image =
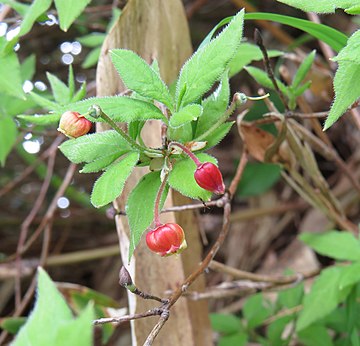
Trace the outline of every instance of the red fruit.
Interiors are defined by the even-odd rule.
[[[63,113],[60,119],[59,126],[57,130],[62,133],[71,138],[76,138],[82,136],[86,134],[90,131],[92,124],[91,122],[77,112],[69,111]]]
[[[198,185],[204,189],[212,192],[218,194],[224,194],[225,190],[225,187],[221,173],[217,166],[210,162],[206,162],[199,165],[194,173],[194,177]]]
[[[146,243],[150,250],[162,256],[166,256],[179,253],[187,247],[185,236],[183,229],[177,224],[173,223],[168,223],[163,225],[159,226],[154,229],[149,231],[146,235]]]

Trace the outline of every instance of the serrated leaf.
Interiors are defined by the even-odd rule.
[[[63,31],[67,31],[73,22],[81,13],[85,8],[92,0],[79,0],[75,1],[69,0],[55,0],[55,5],[58,12],[59,19],[60,23],[60,27]]]
[[[180,105],[184,106],[197,100],[207,91],[208,91],[215,82],[224,72],[228,64],[234,55],[241,41],[244,15],[243,10],[238,13],[224,30],[214,39],[208,44],[198,49],[188,61],[184,65],[181,69],[176,89],[176,102],[179,109]]]
[[[105,157],[109,155],[119,154],[120,155],[125,153],[131,150],[131,148],[125,140],[114,130],[105,131],[82,136],[78,138],[68,140],[60,145],[59,148],[64,155],[71,161],[75,163],[87,162],[88,163]]]
[[[310,70],[316,55],[316,50],[313,50],[303,61],[296,72],[291,85],[294,89],[297,89],[302,81],[303,81],[309,71]]]
[[[35,0],[28,9],[22,21],[20,29],[19,36],[22,36],[28,33],[31,29],[33,25],[41,14],[42,14],[48,10],[52,2],[51,0]]]
[[[190,104],[182,108],[171,116],[170,119],[169,123],[171,127],[176,128],[184,125],[189,122],[197,120],[200,115],[202,114],[203,108],[203,107],[197,104]]]
[[[101,107],[102,111],[115,121],[118,122],[130,122],[138,120],[160,119],[167,123],[167,119],[157,107],[150,103],[124,96],[114,96],[110,97],[96,97],[69,104],[60,108],[60,112],[61,114],[69,110],[78,112],[81,114],[85,114],[92,105],[97,105]],[[94,121],[95,119],[89,117],[90,120]],[[100,119],[96,119],[96,121],[103,121]]]
[[[228,75],[229,74],[225,73],[217,89],[209,97],[202,101],[203,111],[202,115],[199,118],[197,123],[195,137],[197,137],[201,135],[213,125],[218,121],[219,117],[225,112],[227,108],[229,103],[230,93],[230,89]]]
[[[46,126],[58,124],[60,119],[60,115],[56,114],[39,115],[35,114],[36,115],[18,115],[17,118],[21,119],[33,124]]]
[[[93,33],[80,37],[77,38],[77,41],[81,43],[83,45],[87,47],[94,48],[100,46],[101,46],[105,39],[106,35],[106,34],[98,32],[93,32]]]
[[[137,163],[139,158],[139,153],[135,152],[132,152],[118,162],[113,164],[98,178],[93,187],[91,198],[91,202],[94,206],[98,208],[110,203],[120,196],[122,192],[125,183],[127,179]]]
[[[70,93],[69,89],[64,82],[63,82],[57,77],[48,72],[46,74],[51,86],[52,91],[55,101],[61,105],[69,104],[70,100]]]
[[[302,10],[306,12],[327,13],[334,13],[337,8],[342,9],[346,9],[344,10],[350,9],[353,7],[359,6],[358,0],[315,0],[317,1],[309,0],[304,0],[300,1],[296,0],[277,0],[277,1]]]
[[[94,173],[103,170],[116,160],[118,158],[126,152],[126,151],[123,152],[119,151],[113,154],[112,154],[108,152],[102,157],[99,158],[89,163],[85,164],[83,168],[80,171],[80,173]]]
[[[1,166],[4,166],[7,157],[16,141],[17,133],[17,129],[16,125],[14,121],[10,116],[3,114],[0,113],[0,160]]]
[[[266,72],[258,68],[250,66],[248,66],[244,68],[256,81],[256,82],[265,87],[272,90],[276,90],[271,80],[268,76]],[[284,93],[282,94],[288,95],[288,91],[286,86],[278,79],[276,77],[276,80],[280,90]]]
[[[101,51],[101,47],[96,47],[89,52],[84,60],[81,65],[82,68],[87,69],[97,64]]]
[[[25,100],[25,97],[22,86],[22,80],[20,66],[17,56],[13,51],[8,54],[0,55],[0,73],[1,79],[0,88],[0,92],[4,93],[8,95],[15,96],[16,98]]]
[[[300,241],[301,240],[312,248],[317,252],[322,255],[330,257],[339,260],[346,260],[353,261],[360,260],[360,244],[359,240],[354,237],[354,235],[349,232],[343,231],[342,232],[336,231],[328,231],[330,232],[318,233],[302,233],[299,237]]]
[[[168,182],[171,187],[184,195],[194,199],[200,199],[204,201],[208,201],[211,197],[212,193],[200,187],[196,182],[194,178],[194,173],[196,169],[195,163],[189,158],[185,158],[176,162],[173,167],[170,173]],[[217,160],[213,157],[204,153],[200,153],[195,156],[202,162],[211,162],[217,165]]]
[[[350,61],[356,63],[356,64],[360,64],[360,59],[359,55],[360,49],[360,42],[359,44],[360,36],[360,30],[355,31],[350,37],[347,42],[347,45],[341,50],[337,56],[331,60],[339,62],[344,61]]]
[[[237,192],[240,196],[244,197],[255,196],[260,195],[268,191],[280,178],[282,169],[280,165],[268,163],[261,163],[256,162],[252,163],[248,163],[245,168],[240,182],[238,186]]]
[[[344,268],[340,279],[339,284],[340,289],[344,289],[346,287],[351,286],[360,282],[360,262],[356,262]]]
[[[44,270],[40,268],[38,270],[38,277],[37,300],[35,306],[26,323],[21,329],[12,345],[16,346],[35,345],[63,345],[65,343],[70,345],[89,346],[92,344],[92,329],[93,309],[91,305],[76,319],[74,319],[71,311],[61,294],[59,293],[54,284]]]
[[[134,91],[140,95],[164,103],[169,109],[173,109],[173,99],[167,87],[156,72],[140,57],[132,51],[124,49],[115,49],[111,51],[111,59],[120,76],[127,88]]]
[[[253,61],[258,61],[263,60],[263,55],[259,47],[253,44],[247,43],[241,43],[235,55],[232,59],[229,64],[229,77],[233,76],[242,70],[245,66],[250,64]],[[276,50],[268,50],[268,54],[269,58],[276,57],[283,55],[283,52]]]
[[[297,321],[296,329],[298,332],[306,328],[327,315],[334,310],[341,301],[347,297],[343,293],[339,288],[339,283],[342,272],[342,268],[336,267],[331,267],[323,270],[313,285],[309,294],[305,296],[303,304],[303,309],[300,313],[299,319]]]
[[[231,122],[227,122],[221,125],[209,135],[206,137],[201,140],[203,140],[207,142],[206,146],[206,150],[219,144],[229,132],[230,131],[232,126],[235,122],[233,121]]]
[[[142,177],[136,186],[131,192],[128,198],[126,206],[126,211],[130,228],[130,243],[128,260],[130,261],[131,257],[143,234],[150,226],[154,218],[154,212],[155,200],[161,183],[160,178],[160,172],[151,172]],[[167,186],[162,199],[161,208],[166,198],[168,186]]]

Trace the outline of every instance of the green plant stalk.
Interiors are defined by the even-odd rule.
[[[100,107],[96,105],[95,105],[91,107],[89,111],[89,115],[95,118],[100,117],[114,129],[132,148],[150,157],[163,157],[163,153],[159,150],[147,148],[140,145],[121,129],[108,115],[104,113]],[[96,112],[96,116],[95,114],[94,112]]]

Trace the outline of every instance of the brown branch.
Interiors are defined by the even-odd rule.
[[[151,316],[161,315],[163,311],[159,308],[155,308],[145,312],[129,315],[127,315],[119,317],[101,318],[93,321],[94,326],[95,325],[100,325],[108,323],[115,323],[119,324],[125,322],[127,322],[133,320]]]

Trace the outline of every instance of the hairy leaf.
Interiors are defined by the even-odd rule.
[[[127,201],[126,210],[127,215],[130,228],[130,237],[129,260],[130,262],[131,257],[143,234],[150,226],[153,220],[154,216],[155,199],[161,184],[160,177],[160,172],[151,172],[141,178],[141,179],[136,186],[131,192]],[[162,197],[161,208],[166,198],[168,187],[168,185]]]
[[[182,108],[177,112],[173,114],[170,118],[170,122],[169,122],[171,127],[176,128],[182,126],[187,123],[197,120],[200,115],[202,114],[203,108],[203,107],[197,104],[190,104]]]
[[[35,114],[36,115],[18,115],[17,118],[21,119],[33,124],[38,125],[48,126],[49,125],[57,125],[60,119],[60,115],[56,114],[39,115]]]
[[[244,11],[240,11],[233,19],[227,27],[214,39],[206,45],[198,49],[188,61],[186,62],[181,70],[176,89],[176,102],[178,107],[184,106],[197,100],[207,91],[208,91],[215,82],[222,74],[238,48],[242,37],[242,32],[244,15]]]
[[[127,179],[137,163],[139,158],[139,153],[132,152],[124,158],[117,162],[112,164],[97,180],[94,185],[91,196],[91,202],[94,206],[98,208],[110,203],[120,196],[122,192],[125,183]]]
[[[231,122],[227,122],[222,124],[215,130],[209,135],[202,139],[202,140],[207,142],[206,146],[206,150],[210,149],[210,148],[215,146],[222,141],[229,132],[230,131],[232,126],[235,122],[233,121]]]
[[[105,169],[107,167],[112,163],[118,158],[128,151],[118,151],[114,153],[108,152],[105,153],[103,157],[98,158],[93,161],[86,164],[84,166],[80,171],[80,173],[91,173],[98,172]]]
[[[347,11],[355,7],[359,6],[358,0],[315,0],[317,1],[309,0],[304,0],[300,1],[296,0],[277,0],[277,1],[302,10],[306,12],[327,13],[334,13],[337,8]]]
[[[62,112],[61,111],[61,106],[54,102],[50,100],[44,96],[31,91],[29,94],[30,98],[38,105],[45,109],[53,111],[58,113],[58,115],[64,113]]]
[[[125,140],[114,130],[110,130],[108,131],[100,132],[93,134],[85,135],[78,138],[68,140],[59,146],[59,148],[64,155],[71,161],[75,163],[87,162],[87,163],[116,154],[121,155],[131,150],[131,148]]]
[[[140,57],[135,53],[129,50],[121,49],[115,49],[111,51],[111,57],[114,65],[127,88],[134,91],[140,95],[164,103],[168,108],[173,109],[173,99],[169,92],[168,88],[151,66],[150,66]]]
[[[167,119],[157,107],[150,103],[124,96],[113,96],[111,97],[107,97],[91,98],[64,106],[60,108],[60,113],[63,113],[69,110],[78,112],[81,114],[85,114],[92,105],[97,105],[101,107],[102,111],[115,121],[120,122],[129,122],[139,120],[160,119],[167,123]],[[94,121],[93,117],[88,119]],[[101,121],[100,119],[96,119],[96,121]]]
[[[305,233],[301,234],[299,238],[308,245],[320,254],[326,256],[339,260],[346,260],[353,261],[360,260],[360,244],[359,240],[354,237],[354,235],[349,232],[330,231],[323,233]]]
[[[168,182],[171,187],[184,195],[194,199],[200,199],[204,201],[208,201],[211,197],[212,193],[200,187],[196,182],[194,178],[194,173],[196,169],[195,163],[189,158],[185,158],[176,162],[173,167],[170,173]],[[196,155],[201,162],[211,162],[215,164],[217,163],[216,159],[209,155],[201,153]]]

